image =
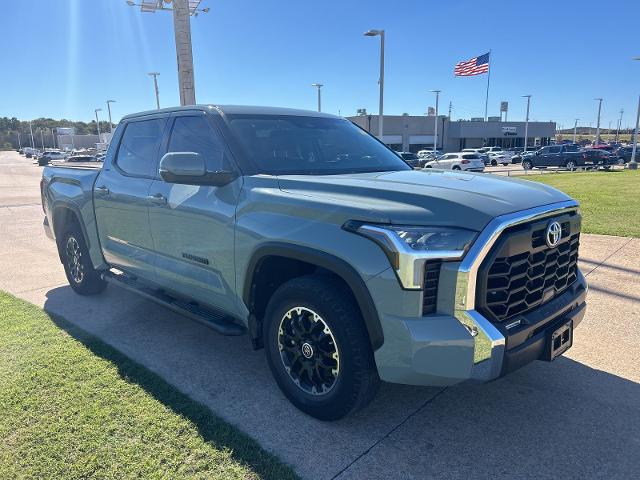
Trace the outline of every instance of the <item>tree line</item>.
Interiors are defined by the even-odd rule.
[[[69,120],[65,119],[57,120],[49,118],[40,118],[30,121],[21,121],[14,117],[0,117],[0,150],[6,150],[17,149],[20,142],[22,146],[31,146],[31,137],[29,125],[30,122],[33,133],[34,147],[39,148],[44,142],[45,148],[53,146],[51,130],[60,127],[74,127],[77,135],[88,134],[97,134],[96,121],[86,122]],[[105,132],[109,131],[109,125],[108,121],[100,121],[100,131]],[[19,143],[18,136],[21,138]]]

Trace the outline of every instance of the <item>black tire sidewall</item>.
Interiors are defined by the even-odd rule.
[[[106,286],[106,282],[100,278],[100,273],[94,269],[86,243],[83,235],[77,226],[73,225],[65,231],[62,237],[61,250],[61,256],[66,276],[70,286],[76,292],[82,295],[88,295],[101,292]],[[83,268],[83,278],[81,282],[76,282],[71,275],[69,270],[67,254],[67,243],[72,236],[79,245],[81,256],[80,261]]]
[[[303,277],[284,285],[274,294],[265,314],[265,323],[263,331],[265,349],[269,365],[280,388],[289,401],[305,413],[322,420],[335,420],[341,418],[358,406],[354,400],[358,383],[357,377],[362,366],[356,366],[357,361],[362,363],[362,359],[355,359],[359,355],[373,355],[370,351],[362,352],[370,348],[358,308],[346,297],[333,287],[321,281],[313,288],[305,288],[304,282],[295,282]],[[305,307],[317,313],[332,330],[340,357],[340,373],[331,391],[323,395],[314,396],[305,392],[293,382],[284,367],[277,344],[279,323],[285,313],[295,307]],[[320,287],[333,290],[329,296],[339,299],[334,305],[327,304],[324,293],[318,291]],[[313,284],[313,278],[307,277],[309,287]],[[314,289],[316,294],[310,296]]]

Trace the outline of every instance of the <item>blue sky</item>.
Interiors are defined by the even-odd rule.
[[[377,113],[379,40],[361,35],[370,28],[386,29],[385,114],[423,114],[434,101],[429,89],[441,89],[441,113],[453,102],[453,119],[483,116],[486,76],[453,78],[453,64],[492,50],[492,65],[489,115],[498,115],[500,100],[510,101],[509,120],[523,120],[526,102],[520,95],[532,93],[531,119],[543,121],[553,120],[569,128],[577,116],[581,125],[595,124],[597,111],[595,97],[603,97],[602,126],[615,125],[621,107],[625,110],[623,125],[633,125],[640,86],[640,63],[630,59],[640,55],[640,1],[634,0],[589,1],[451,0],[443,2],[411,0],[323,0],[203,0],[202,5],[212,11],[192,19],[196,90],[198,103],[230,103],[283,106],[314,109],[316,100],[313,82],[323,82],[323,111],[352,115],[359,107]],[[44,116],[89,121],[95,108],[103,108],[106,117],[106,99],[115,99],[114,120],[127,113],[155,108],[152,81],[146,72],[158,70],[162,107],[179,104],[171,12],[144,14],[120,0],[24,0],[3,2],[0,29],[4,43],[0,81],[0,116],[15,116],[23,120]]]

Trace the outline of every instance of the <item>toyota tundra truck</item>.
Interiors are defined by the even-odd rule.
[[[286,397],[303,412],[323,420],[336,420],[369,403],[381,382],[445,387],[467,381],[487,382],[507,374],[535,360],[551,361],[572,346],[573,332],[585,315],[587,284],[577,265],[581,220],[577,202],[545,184],[492,175],[436,170],[414,170],[381,142],[346,119],[321,113],[279,108],[207,105],[172,108],[126,116],[117,126],[102,167],[49,166],[44,169],[41,187],[45,231],[54,241],[71,288],[80,295],[100,294],[109,283],[131,291],[227,335],[246,335],[254,349],[264,348],[273,377]]]

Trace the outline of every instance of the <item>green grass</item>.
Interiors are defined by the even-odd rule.
[[[254,440],[214,415],[210,410],[181,393],[158,376],[107,345],[61,319],[51,317],[40,309],[0,291],[0,478],[15,479],[155,478],[244,479],[264,478],[283,479],[298,478],[291,469],[260,448]]]
[[[528,176],[527,180],[538,181],[556,187],[579,201],[583,217],[583,231],[587,233],[636,237],[640,237],[640,171],[601,171],[585,173],[573,173],[534,175]]]

